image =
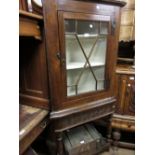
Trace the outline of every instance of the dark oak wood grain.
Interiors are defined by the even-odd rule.
[[[41,43],[39,40],[39,42],[32,38],[22,37],[20,37],[19,43],[19,51],[20,49],[19,58],[19,77],[20,95],[19,93],[20,99],[20,103],[25,104],[32,105],[34,106],[43,108],[48,109],[50,108],[49,102],[49,98],[48,79],[48,75],[46,57],[45,45],[45,41],[43,31],[42,32],[42,39]]]
[[[31,107],[33,106],[20,105],[19,108],[20,108],[19,111],[20,112],[19,115],[19,140],[20,154],[22,154],[31,144],[39,135],[45,128],[47,125],[49,121],[48,116],[49,111],[37,108]]]
[[[38,40],[41,40],[42,36],[41,35],[41,28],[40,26],[42,25],[40,25],[43,19],[43,17],[42,16],[31,13],[21,10],[19,12],[19,35],[21,36],[28,37],[32,37]]]
[[[115,133],[119,134],[121,133],[116,130],[124,130],[130,132],[134,132],[135,130],[135,89],[135,71],[133,67],[134,66],[124,65],[118,65],[117,69],[116,67],[115,87],[115,93],[117,98],[115,115],[113,117],[112,122],[112,126],[116,131]],[[114,142],[119,146],[127,147],[130,148],[134,148],[134,144],[131,144],[118,142],[119,139]]]
[[[124,5],[124,2],[116,1],[88,1],[66,0],[47,0],[43,2],[43,11],[46,41],[48,73],[50,93],[49,95],[52,103],[51,108],[50,118],[53,125],[52,129],[55,133],[55,148],[58,154],[63,154],[62,132],[73,127],[102,118],[110,118],[114,112],[114,105],[116,101],[114,91],[114,79],[116,64],[118,43],[120,22],[120,7]],[[65,49],[65,41],[64,20],[66,19],[90,20],[94,21],[108,19],[108,29],[109,34],[108,34],[106,62],[105,76],[106,80],[106,88],[102,91],[92,92],[79,95],[72,97],[67,97],[65,60],[66,56]],[[108,125],[109,129],[108,135],[109,139],[111,130],[110,125]]]

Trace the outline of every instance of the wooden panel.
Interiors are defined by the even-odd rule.
[[[134,23],[134,10],[124,10],[126,11],[122,11],[121,18],[121,25],[133,25]]]
[[[120,40],[127,41],[132,40],[133,36],[133,30],[134,30],[133,26],[121,26],[120,29],[120,35],[119,40],[122,41]]]
[[[121,74],[130,75],[134,75],[135,73],[135,68],[134,68],[130,65],[119,65],[118,67],[117,65],[116,72],[116,73]]]
[[[128,3],[125,5],[126,6],[122,8],[121,22],[121,26],[120,33],[119,41],[128,41],[133,40],[135,39],[134,35],[135,37],[135,29],[134,31],[135,27],[135,22],[134,24],[135,16],[135,0],[122,0]]]
[[[46,62],[45,62],[41,59],[45,59],[46,58],[43,49],[40,44],[39,44],[33,40],[26,39],[20,38],[20,52],[21,50],[20,57],[20,70],[22,75],[21,80],[24,81],[20,83],[24,83],[24,90],[21,92],[26,92],[30,95],[36,95],[39,97],[46,97],[47,99],[47,89],[46,91],[47,86],[42,85],[45,84],[44,80],[46,81],[46,85],[47,83],[46,75],[43,74],[47,72],[43,70],[47,69],[46,68]],[[45,90],[45,93],[45,95],[43,91]],[[42,46],[44,46],[43,44]]]
[[[28,11],[28,6],[26,0],[19,0],[19,9],[26,11]]]
[[[113,6],[102,4],[92,3],[87,1],[87,2],[82,1],[78,2],[79,1],[70,0],[69,4],[68,1],[69,0],[58,0],[58,10],[67,11],[76,12],[89,13],[102,14],[106,14],[113,13],[115,9],[115,6]]]
[[[40,25],[39,27],[38,22],[28,19],[27,19],[20,17],[19,26],[19,35],[22,36],[33,37],[40,40],[41,38]]]
[[[131,76],[126,77],[128,78],[126,92],[125,102],[126,100],[125,104],[124,109],[124,114],[127,115],[133,115],[134,117],[135,113],[135,77],[133,75]]]
[[[127,117],[121,116],[117,115],[119,116],[114,116],[112,120],[112,127],[115,128],[116,128],[128,131],[135,131],[135,118],[133,117],[128,116],[130,117],[126,116]]]
[[[132,66],[122,65],[123,66],[118,66],[116,70],[115,83],[115,95],[117,96],[116,109],[116,113],[123,114],[128,114],[124,112],[124,108],[128,104],[129,104],[132,99],[132,95],[130,95],[134,93],[129,89],[132,84],[134,84],[134,69],[130,67]]]
[[[50,109],[50,103],[48,99],[46,99],[38,97],[27,95],[20,93],[19,96],[20,103],[23,104],[32,106],[41,108],[49,110],[47,109]]]
[[[116,99],[114,98],[107,98],[109,99],[105,99],[93,102],[88,103],[84,105],[76,106],[78,107],[73,107],[59,111],[51,112],[50,117],[52,119],[55,126],[55,131],[57,132],[61,132],[67,129],[69,129],[76,126],[92,121],[109,115],[113,114],[114,112],[115,107],[114,104],[116,101]]]
[[[20,86],[20,103],[38,106],[41,107],[49,108],[49,103],[48,98],[49,100],[48,89],[47,69],[46,59],[45,46],[44,38],[42,42],[37,42],[36,40],[28,38],[22,37],[20,37],[20,43],[19,48],[20,52],[19,57],[20,55],[19,62],[20,65],[19,68],[20,73],[19,71],[20,78],[19,76]]]
[[[41,40],[41,33],[40,24],[39,24],[42,20],[43,19],[42,16],[37,15],[35,14],[20,10],[19,13],[19,35],[21,36],[30,37],[34,37],[36,39]]]
[[[121,75],[116,75],[116,85],[117,85],[115,89],[117,98],[116,107],[116,112],[115,110],[116,113],[123,114],[124,105],[125,99],[126,86],[127,82],[126,77],[122,77]]]
[[[134,82],[135,84],[134,69],[130,67],[132,66],[118,66],[116,72],[116,76],[115,89],[115,93],[117,97],[116,108],[116,117],[115,115],[112,122],[112,126],[115,128],[117,128],[130,131],[134,131],[135,127],[134,122],[135,122],[134,118],[135,112],[135,100],[134,95],[135,97],[135,93]]]

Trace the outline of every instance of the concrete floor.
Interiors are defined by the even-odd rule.
[[[110,150],[109,152],[105,152],[100,154],[101,155],[135,155],[135,150],[132,150],[119,148],[117,149],[119,150],[115,151],[111,149]]]

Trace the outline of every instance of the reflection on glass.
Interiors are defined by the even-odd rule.
[[[77,24],[78,22],[77,27],[77,33],[80,34],[98,34],[98,23],[97,22],[85,21],[78,21]]]
[[[75,32],[75,20],[65,20],[65,31],[69,33],[71,33]]]
[[[67,81],[67,96],[74,96],[85,93],[90,92],[102,90],[104,89],[105,77],[105,65],[106,61],[107,41],[108,27],[108,23],[104,22],[96,21],[72,20],[65,20],[65,39],[66,55],[66,59]]]

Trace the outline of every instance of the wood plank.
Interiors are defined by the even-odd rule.
[[[30,37],[34,37],[36,39],[41,40],[42,36],[41,38],[41,31],[40,22],[44,21],[43,20],[43,17],[42,16],[27,12],[28,11],[24,11],[20,10],[19,13],[19,35],[21,36]]]
[[[116,73],[121,74],[130,74],[134,75],[135,74],[135,70],[134,66],[128,65],[118,65],[116,68]]]
[[[33,19],[42,20],[43,20],[43,16],[32,13],[26,11],[20,10],[19,11],[19,16],[21,16]]]
[[[20,129],[19,134],[19,140],[22,140],[31,130],[47,116],[48,112],[49,111],[38,108],[33,107],[24,105],[20,105],[20,109],[19,120],[20,125],[19,126]]]

